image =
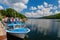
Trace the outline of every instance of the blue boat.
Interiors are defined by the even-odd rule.
[[[31,31],[30,30],[29,28],[25,28],[24,25],[26,23],[20,22],[10,22],[12,23],[8,23],[6,26],[6,32],[10,33],[12,35],[20,38],[24,38],[25,37],[25,33],[26,34]]]

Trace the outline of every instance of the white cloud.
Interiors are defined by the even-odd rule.
[[[58,7],[52,4],[49,4],[49,8],[52,9],[56,10]]]
[[[57,6],[54,6],[53,9],[56,10],[57,8]]]
[[[42,11],[43,9],[42,13],[43,11],[43,16],[47,16],[53,14],[49,11],[52,9],[48,8],[43,8]]]
[[[0,5],[0,10],[3,9],[5,9],[1,6]]]
[[[53,9],[53,7],[50,7],[50,9]]]
[[[45,10],[43,16],[48,16],[52,14],[52,12],[46,11]]]
[[[35,18],[40,17],[42,16],[36,12],[27,12],[24,14],[28,17],[37,17]]]
[[[44,3],[45,6],[41,5],[38,5],[36,9],[38,9],[34,12],[30,12],[26,13],[28,17],[39,17],[46,16],[53,15],[53,12],[51,12],[52,8],[53,10],[57,10],[57,6],[53,6],[52,4],[49,4],[45,2]],[[32,8],[33,10],[33,7]]]
[[[59,5],[60,4],[60,0],[58,0]]]
[[[40,17],[45,16],[52,15],[52,12],[50,12],[50,8],[42,8],[42,10],[36,10],[36,12],[27,12],[25,15],[28,17]]]
[[[54,5],[53,7],[53,5],[49,5],[49,8],[55,10],[58,8],[58,7]]]
[[[28,2],[28,0],[23,0],[23,1],[26,5]]]
[[[57,6],[60,8],[60,5]]]
[[[13,8],[18,11],[22,11],[24,9],[28,7],[21,2],[19,3],[17,3],[13,4]]]
[[[8,5],[9,7],[14,8],[15,10],[19,11],[19,12],[22,11],[23,9],[27,8],[27,5],[26,5],[28,3],[29,0],[0,0],[0,3],[2,3]],[[19,10],[21,10],[19,11]]]
[[[37,10],[36,13],[41,14],[43,14],[43,11],[41,10]]]
[[[60,11],[56,10],[55,13],[56,14],[60,13]]]
[[[0,0],[0,2],[2,2],[8,4],[12,4],[16,3],[21,2],[25,4],[29,3],[28,2],[28,0]]]
[[[46,2],[44,2],[44,6],[47,7],[48,7],[48,3]]]
[[[32,6],[30,9],[31,10],[36,10],[37,8]]]
[[[25,15],[25,16],[30,17],[32,16],[30,12],[26,12]]]
[[[38,5],[38,9],[41,9],[45,7],[42,5]]]
[[[60,9],[60,0],[58,0],[58,6]]]

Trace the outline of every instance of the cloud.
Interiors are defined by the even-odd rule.
[[[25,16],[26,15],[28,17],[37,17],[35,18],[40,17],[41,17],[39,13],[39,16],[38,13],[34,12],[26,12]]]
[[[36,13],[40,15],[44,14],[43,13],[43,11],[41,10],[37,10]]]
[[[58,7],[52,4],[50,4],[47,6],[51,9],[52,9],[56,10]]]
[[[38,11],[37,9],[35,13],[37,13],[37,16],[40,15],[40,17],[45,16],[52,15],[51,9],[55,9],[56,7],[55,5],[54,8],[51,6],[52,8],[49,7],[45,8],[46,7],[42,5],[38,5]]]
[[[60,11],[56,10],[55,13],[56,14],[60,13]]]
[[[16,3],[21,2],[25,4],[27,4],[29,0],[0,0],[1,3],[12,4]]]
[[[26,4],[27,4],[29,0],[0,0],[0,3],[6,4],[7,5],[11,8],[13,8],[19,12],[20,12],[24,9],[28,7],[27,6]]]
[[[26,5],[28,2],[28,0],[23,0],[23,1]]]
[[[58,5],[59,3],[58,7],[60,8],[60,0],[58,0]]]
[[[51,15],[50,9],[51,10],[50,8],[46,8],[42,9],[43,11],[43,16],[46,16]]]
[[[44,6],[47,7],[48,7],[48,3],[46,2],[44,2]]]
[[[3,9],[4,9],[3,6],[0,6],[0,10]]]
[[[37,8],[31,7],[31,8],[33,11],[32,12],[28,12],[24,14],[28,17],[39,17],[46,16],[53,15],[53,11],[50,10],[55,10],[54,14],[55,12],[55,14],[59,12],[57,9],[58,9],[58,6],[52,5],[54,4],[49,4],[46,2],[45,1],[43,5],[38,5]],[[37,11],[34,12],[35,9]],[[57,10],[57,11],[56,12],[56,10]]]
[[[60,9],[60,4],[58,6]]]
[[[28,12],[24,14],[28,17],[40,17],[45,16],[52,15],[52,12],[50,12],[50,8],[44,8],[41,10],[36,10],[36,12],[31,11],[33,12]]]
[[[38,5],[38,9],[41,9],[45,7],[42,5]]]
[[[56,6],[54,6],[53,9],[55,10],[59,7]]]
[[[25,16],[30,17],[32,16],[30,12],[26,12],[25,15]]]
[[[59,5],[60,4],[60,0],[58,0]]]
[[[22,11],[22,10],[27,8],[28,7],[21,2],[20,2],[18,3],[13,4],[13,8],[18,11]]]
[[[36,10],[37,8],[32,6],[30,9],[31,10]]]

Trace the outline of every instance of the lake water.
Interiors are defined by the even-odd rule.
[[[60,19],[28,19],[26,22],[26,27],[30,28],[31,31],[27,34],[28,38],[27,40],[60,40],[60,22],[56,22],[59,20],[60,20]]]

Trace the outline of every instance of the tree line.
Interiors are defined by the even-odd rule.
[[[60,13],[56,13],[58,14],[47,16],[41,17],[41,19],[60,19]]]

